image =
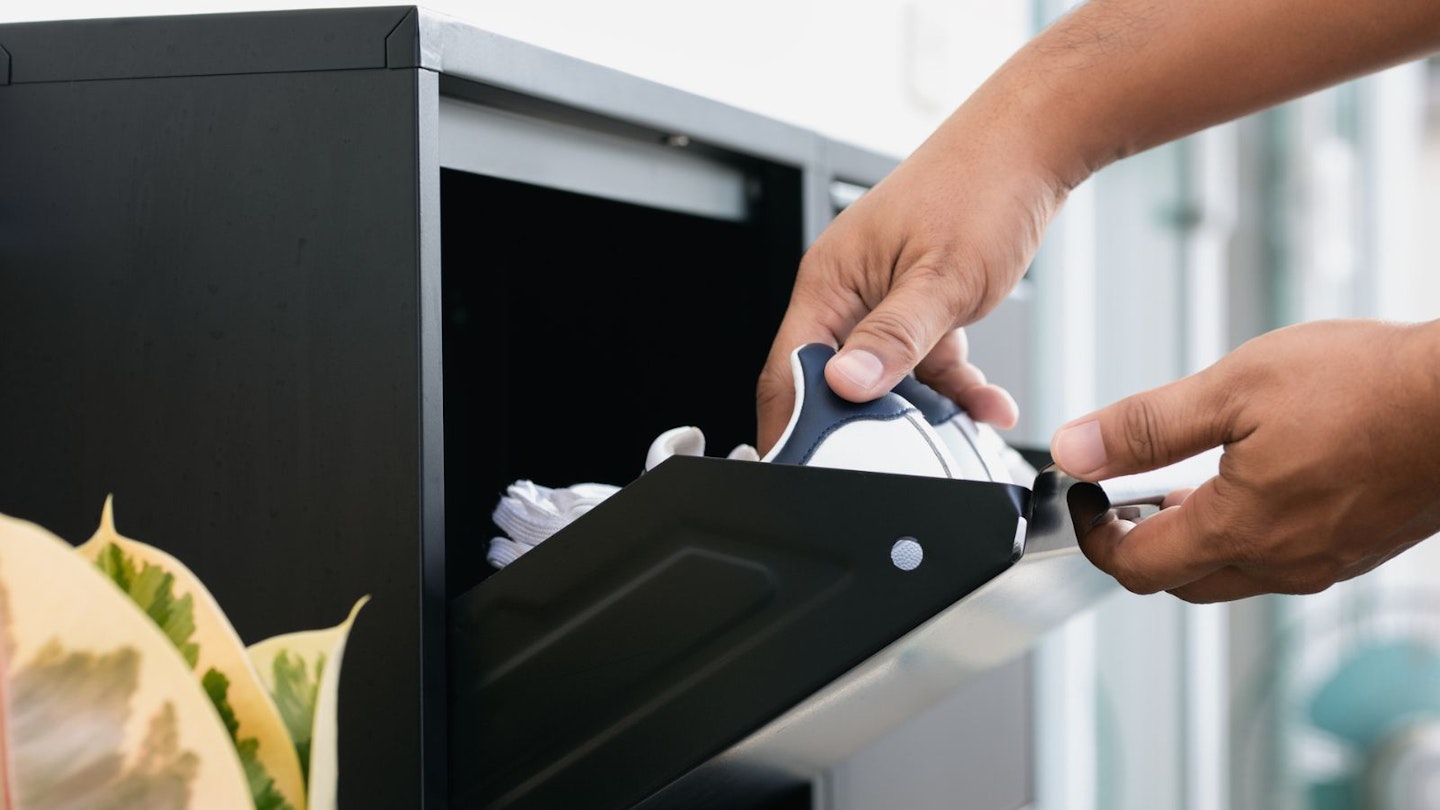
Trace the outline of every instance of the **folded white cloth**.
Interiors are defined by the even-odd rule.
[[[496,568],[502,568],[513,562],[533,547],[513,541],[504,537],[497,537],[491,539],[487,555],[487,561]]]
[[[548,488],[527,480],[518,480],[509,486],[492,514],[493,522],[507,535],[491,539],[486,558],[496,569],[505,567],[619,490],[617,486],[595,483],[584,483],[562,488]],[[702,430],[693,426],[682,426],[665,431],[652,442],[646,457],[645,470],[649,470],[673,455],[704,456],[705,440]],[[760,457],[753,445],[741,444],[732,449],[727,459],[758,461]]]
[[[538,485],[529,480],[520,480],[510,485],[492,514],[493,521],[514,541],[532,546],[541,542],[616,492],[619,487],[604,484],[584,483],[564,488],[551,488]]]
[[[510,485],[491,515],[493,521],[507,536],[492,539],[487,555],[489,562],[498,568],[505,566],[564,527],[619,490],[617,486],[595,483],[584,483],[562,488],[551,488],[538,485],[529,480],[519,480]]]

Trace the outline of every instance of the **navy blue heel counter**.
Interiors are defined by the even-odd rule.
[[[836,350],[823,344],[813,343],[797,349],[801,378],[796,385],[802,396],[797,403],[799,413],[789,434],[771,458],[770,462],[784,464],[805,464],[828,435],[843,425],[859,420],[884,421],[900,418],[917,410],[903,397],[890,393],[868,403],[853,403],[834,393],[825,379],[824,368]]]

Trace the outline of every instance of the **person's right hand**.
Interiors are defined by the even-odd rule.
[[[1009,58],[910,158],[835,220],[804,256],[788,308],[757,385],[758,447],[764,452],[778,440],[793,406],[788,353],[807,342],[840,346],[825,373],[832,388],[843,398],[862,402],[882,395],[913,367],[921,379],[956,400],[979,419],[1004,425],[1015,418],[1015,405],[965,361],[958,339],[942,346],[942,338],[991,310],[1019,279],[1067,191],[1112,161],[1337,82],[1440,49],[1440,7],[1432,0],[1394,0],[1379,14],[1370,4],[1336,0],[1312,0],[1298,16],[1294,2],[1242,0],[1158,4],[1150,0],[1092,0],[1077,5]]]
[[[1440,530],[1440,321],[1415,326],[1368,321],[1325,321],[1290,327],[1257,337],[1204,371],[1124,400],[1062,426],[1051,443],[1055,464],[1077,478],[1095,481],[1152,470],[1223,444],[1219,474],[1192,492],[1173,494],[1165,509],[1137,524],[1114,520],[1090,531],[1079,545],[1092,562],[1134,593],[1165,591],[1191,602],[1227,601],[1264,593],[1311,593],[1366,572]]]
[[[789,305],[757,385],[758,447],[763,454],[780,438],[794,404],[789,358],[794,348],[814,341],[840,348],[826,368],[826,379],[835,393],[851,401],[866,402],[884,394],[912,369],[921,381],[959,403],[976,419],[1005,429],[1014,425],[1019,413],[1008,393],[986,381],[980,370],[968,362],[964,334],[958,329],[992,310],[1022,277],[1048,224],[1075,181],[1048,167],[1040,146],[1046,139],[1030,133],[1012,138],[987,111],[987,96],[974,97],[909,158],[837,217],[802,257]]]

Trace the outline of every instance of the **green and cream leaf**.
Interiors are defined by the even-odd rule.
[[[83,807],[101,810],[142,807],[158,810],[240,810],[254,806],[243,769],[228,735],[172,639],[65,542],[36,525],[0,515],[0,753],[0,807],[33,810]]]
[[[120,535],[114,527],[113,500],[107,497],[99,529],[92,538],[78,549],[151,619],[192,667],[193,677],[211,698],[215,716],[223,721],[247,775],[256,808],[263,810],[307,810],[306,780],[285,723],[251,663],[244,646],[217,602],[194,573],[177,559],[158,548]]]
[[[251,646],[248,652],[264,684],[280,708],[302,761],[307,763],[308,793],[311,810],[333,810],[336,806],[338,771],[338,705],[340,669],[349,632],[360,610],[370,600],[367,595],[356,602],[345,621],[332,628],[286,634],[266,639]]]

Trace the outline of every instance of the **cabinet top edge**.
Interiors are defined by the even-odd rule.
[[[389,58],[387,38],[419,13],[414,6],[338,8],[77,19],[0,24],[0,47],[10,55],[10,84],[21,84],[238,74],[385,68]]]
[[[798,167],[814,168],[852,182],[871,185],[891,169],[899,159],[826,137],[801,126],[482,29],[471,24],[419,6],[385,6],[73,19],[0,24],[0,86],[93,81],[367,69],[428,70],[456,80],[518,93],[556,104],[621,120]]]

